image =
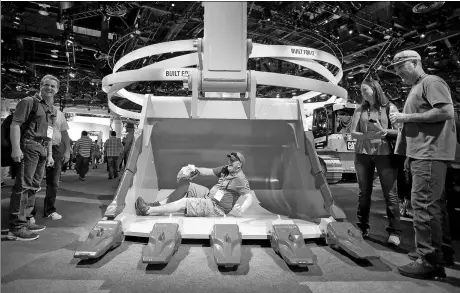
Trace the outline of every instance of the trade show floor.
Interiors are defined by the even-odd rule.
[[[155,266],[143,264],[141,260],[142,247],[147,243],[147,238],[127,237],[124,243],[98,260],[82,260],[73,258],[74,249],[87,238],[89,232],[102,217],[107,206],[111,202],[118,184],[118,180],[108,180],[104,165],[90,171],[85,182],[80,182],[74,171],[69,171],[63,175],[56,205],[59,213],[63,215],[63,220],[54,221],[37,217],[37,223],[47,225],[46,231],[41,232],[39,240],[27,242],[8,241],[3,232],[1,246],[1,292],[221,292],[357,292],[460,292],[459,242],[455,241],[456,265],[447,271],[447,279],[440,281],[417,280],[400,276],[395,267],[411,262],[405,254],[414,247],[414,235],[411,219],[403,219],[402,248],[395,249],[385,246],[386,234],[384,229],[386,224],[385,211],[381,190],[376,187],[374,191],[371,221],[372,230],[370,243],[381,254],[381,259],[370,262],[354,260],[345,254],[331,249],[322,240],[306,242],[315,256],[315,264],[305,269],[291,268],[271,249],[269,241],[243,241],[243,260],[237,270],[219,270],[215,262],[209,240],[184,240],[167,266]],[[357,185],[353,183],[331,185],[339,206],[343,207],[351,223],[356,220]],[[7,213],[12,180],[6,179],[7,186],[2,189],[2,229],[7,227]],[[37,198],[38,215],[42,214],[44,189]]]

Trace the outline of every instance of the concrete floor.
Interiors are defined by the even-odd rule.
[[[208,241],[184,241],[177,252],[166,266],[145,265],[141,261],[142,248],[148,239],[127,238],[123,244],[100,259],[85,261],[73,258],[74,249],[87,238],[89,232],[101,217],[116,191],[117,181],[107,179],[104,166],[90,172],[86,182],[80,182],[73,171],[64,174],[56,206],[64,218],[58,222],[37,217],[38,223],[47,225],[47,229],[41,233],[38,240],[29,242],[9,241],[2,235],[1,250],[1,292],[197,292],[350,292],[460,292],[460,263],[447,271],[448,279],[441,281],[429,281],[406,278],[397,273],[396,267],[411,262],[405,254],[415,246],[411,219],[403,220],[402,246],[396,250],[385,246],[386,235],[384,228],[387,222],[381,190],[376,187],[373,197],[371,223],[372,227],[370,244],[379,251],[382,259],[370,262],[353,260],[343,253],[331,249],[321,241],[307,242],[315,256],[315,265],[302,269],[291,268],[272,250],[268,241],[247,241],[243,243],[243,261],[236,271],[218,270]],[[345,211],[350,222],[356,221],[357,186],[354,182],[331,186],[337,202]],[[2,228],[7,227],[7,211],[11,189],[2,187]],[[38,215],[42,213],[44,192],[42,190],[37,201]],[[457,263],[460,252],[458,240],[455,244]],[[12,180],[5,180],[10,185]]]

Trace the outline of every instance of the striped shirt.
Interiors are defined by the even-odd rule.
[[[91,153],[91,150],[93,142],[88,136],[82,136],[77,142],[76,150],[77,154],[79,154],[84,157],[90,157]]]
[[[114,156],[118,157],[123,151],[123,146],[120,138],[117,138],[113,136],[106,140],[106,141],[104,145],[105,152],[107,157],[111,157]]]

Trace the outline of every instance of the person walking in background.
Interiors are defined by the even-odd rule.
[[[88,136],[87,131],[82,131],[82,135],[80,139],[76,143],[75,151],[76,155],[76,167],[75,167],[81,181],[85,181],[85,177],[89,169],[89,163],[91,158],[92,152],[92,140]]]
[[[416,255],[411,257],[414,262],[397,268],[403,276],[421,278],[446,278],[445,269],[446,263],[452,262],[453,252],[450,241],[449,229],[446,210],[445,191],[445,182],[448,162],[454,160],[456,148],[456,127],[454,121],[454,109],[449,87],[445,81],[438,76],[425,74],[420,56],[416,51],[406,50],[395,55],[391,65],[404,82],[413,85],[404,105],[403,113],[390,113],[390,119],[392,123],[399,123],[403,125],[395,147],[395,153],[407,156],[405,166],[412,176],[411,202],[413,210],[413,222],[415,233]]]
[[[134,138],[134,125],[130,123],[129,122],[126,126],[127,134],[123,141],[124,143],[123,158],[125,167],[125,169],[128,161],[129,155]]]
[[[121,140],[121,139],[116,137],[116,133],[115,131],[111,131],[110,133],[111,135],[109,139],[108,138],[104,145],[104,150],[105,154],[104,154],[107,158],[109,172],[109,176],[108,179],[118,178],[118,159],[121,155],[123,152],[123,146]]]
[[[101,155],[101,147],[98,142],[96,139],[92,147],[93,149],[92,162],[93,160],[93,169],[96,169],[100,159]]]
[[[370,227],[369,222],[369,218],[371,203],[371,197],[373,189],[374,171],[376,167],[378,173],[383,193],[386,203],[386,213],[389,221],[389,225],[386,229],[389,234],[388,243],[397,246],[400,244],[400,231],[401,233],[400,221],[399,204],[397,190],[397,167],[392,160],[392,156],[393,150],[389,140],[397,136],[398,131],[391,129],[388,113],[393,112],[398,112],[397,108],[389,102],[378,82],[374,80],[362,82],[361,89],[363,99],[362,103],[354,112],[351,130],[351,134],[353,138],[357,139],[355,150],[355,168],[357,175],[359,190],[359,195],[357,213],[358,221],[357,226],[362,232],[363,237],[368,237]]]

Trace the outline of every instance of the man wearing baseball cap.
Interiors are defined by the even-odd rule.
[[[390,120],[392,124],[398,123],[403,125],[397,140],[394,153],[406,156],[405,168],[410,171],[412,178],[411,203],[414,211],[413,222],[415,232],[416,254],[408,253],[415,262],[398,268],[399,272],[403,275],[416,278],[445,277],[445,263],[452,263],[453,250],[449,242],[443,242],[443,233],[448,230],[448,221],[442,219],[445,214],[445,180],[448,161],[454,160],[456,144],[456,134],[453,104],[449,88],[445,81],[438,76],[426,74],[423,69],[420,55],[416,51],[406,50],[396,54],[391,64],[397,75],[401,77],[405,83],[413,86],[408,96],[402,113],[390,113]]]
[[[222,216],[232,211],[237,215],[241,215],[251,206],[253,199],[248,180],[243,172],[242,168],[246,162],[242,153],[238,152],[232,152],[227,154],[228,164],[215,168],[196,168],[193,166],[188,166],[193,169],[191,178],[179,178],[179,187],[174,191],[164,200],[159,202],[149,203],[145,202],[142,197],[138,197],[135,204],[136,214],[141,216],[154,215],[158,215],[166,213],[184,212],[185,216],[199,217],[216,216]],[[206,176],[215,176],[219,178],[217,183],[210,190],[206,187],[191,182],[197,175]],[[241,206],[236,203],[240,196],[244,196],[245,200]]]

